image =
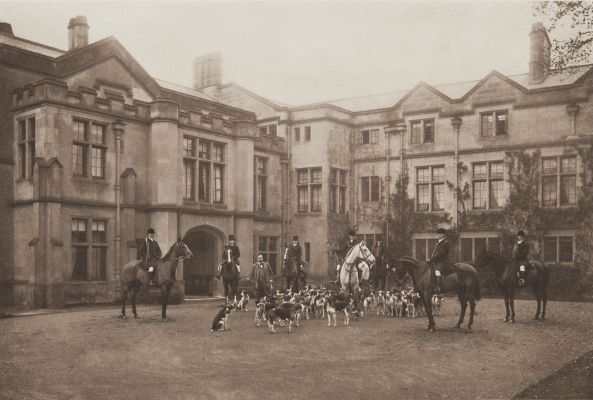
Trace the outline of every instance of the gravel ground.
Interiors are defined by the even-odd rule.
[[[443,398],[466,399],[499,398],[587,398],[592,391],[583,370],[590,371],[593,347],[593,303],[549,302],[547,321],[534,321],[535,301],[517,301],[518,321],[514,324],[503,323],[504,305],[501,299],[485,299],[479,302],[473,332],[454,329],[458,307],[454,298],[446,298],[443,316],[437,317],[437,333],[429,333],[425,317],[407,319],[371,315],[348,326],[327,327],[327,320],[306,320],[291,334],[281,327],[276,334],[269,334],[266,327],[254,327],[253,302],[249,312],[233,312],[226,332],[209,333],[211,322],[220,305],[218,301],[194,302],[168,308],[172,321],[161,322],[159,306],[139,305],[140,319],[123,321],[117,318],[119,308],[88,308],[55,314],[3,319],[0,324],[0,399],[287,399],[428,399]],[[576,377],[572,364],[583,378],[572,381],[570,390],[566,388],[566,377]]]

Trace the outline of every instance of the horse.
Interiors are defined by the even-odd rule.
[[[387,278],[388,272],[384,257],[378,257],[372,274],[372,279],[373,285],[376,290],[385,290],[387,282]]]
[[[472,327],[476,303],[481,297],[479,280],[477,271],[473,266],[463,263],[454,264],[456,268],[454,273],[443,276],[443,289],[448,290],[452,290],[457,293],[461,307],[460,316],[455,328],[459,329],[463,323],[468,301],[470,306],[470,318],[467,327],[469,331]],[[429,263],[422,263],[410,256],[406,256],[399,259],[401,267],[397,269],[401,279],[405,272],[411,277],[415,289],[420,295],[429,323],[428,328],[431,332],[435,332],[435,323],[432,312],[432,297],[435,284],[432,271]]]
[[[301,272],[294,257],[293,256],[291,247],[286,247],[285,249],[283,261],[282,274],[285,279],[285,288],[289,289],[293,292],[297,292],[301,290],[304,285]]]
[[[363,260],[369,268],[375,263],[375,258],[363,241],[362,241],[352,247],[347,254],[340,271],[339,281],[340,279],[341,288],[353,295],[355,305],[356,307],[358,303],[360,283],[358,275],[358,264]],[[367,278],[368,276],[368,270],[367,272]]]
[[[515,322],[514,299],[517,286],[517,280],[515,268],[512,260],[496,253],[484,250],[478,256],[474,264],[479,269],[488,266],[495,272],[497,284],[503,294],[506,310],[506,315],[502,322]],[[536,297],[537,305],[537,309],[534,318],[536,320],[540,319],[545,320],[546,307],[547,301],[547,286],[549,278],[549,269],[542,263],[535,261],[531,261],[531,264],[534,268],[527,276],[526,282]]]
[[[178,239],[171,247],[163,258],[160,260],[156,269],[156,286],[160,287],[162,309],[161,316],[163,320],[167,320],[166,311],[170,292],[175,281],[175,276],[178,260],[189,259],[194,256],[185,243]],[[138,292],[142,287],[144,292],[148,284],[148,274],[142,267],[142,260],[135,260],[128,263],[124,266],[121,274],[123,293],[123,298],[122,311],[120,317],[122,319],[127,319],[126,312],[126,304],[128,295],[131,290],[132,293],[132,310],[134,318],[138,318],[136,310],[136,299]]]
[[[236,303],[238,293],[239,273],[237,267],[232,259],[231,249],[226,247],[224,254],[224,259],[221,264],[222,269],[221,273],[225,295],[226,304],[231,302]]]

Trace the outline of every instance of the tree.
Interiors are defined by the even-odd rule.
[[[536,2],[533,7],[534,16],[539,17],[544,17],[548,22],[547,30],[549,35],[556,34],[562,38],[557,39],[553,39],[553,52],[551,61],[553,68],[562,68],[567,66],[586,63],[590,61],[593,48],[593,2],[585,1],[545,1],[541,2]]]

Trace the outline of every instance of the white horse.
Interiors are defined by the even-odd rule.
[[[362,279],[366,278],[368,280],[370,272],[370,268],[375,262],[375,258],[362,240],[361,242],[353,246],[348,253],[340,270],[340,283],[342,288],[354,296],[356,305],[360,294],[359,293],[360,283],[358,275],[358,267],[360,264],[362,275]]]

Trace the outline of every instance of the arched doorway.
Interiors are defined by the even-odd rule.
[[[217,261],[219,257],[219,246],[220,242],[219,237],[221,234],[215,228],[205,227],[197,227],[189,231],[185,236],[184,241],[188,246],[194,255],[193,259],[184,262],[184,267],[185,295],[195,295],[212,296],[214,288],[213,279],[215,279]]]

